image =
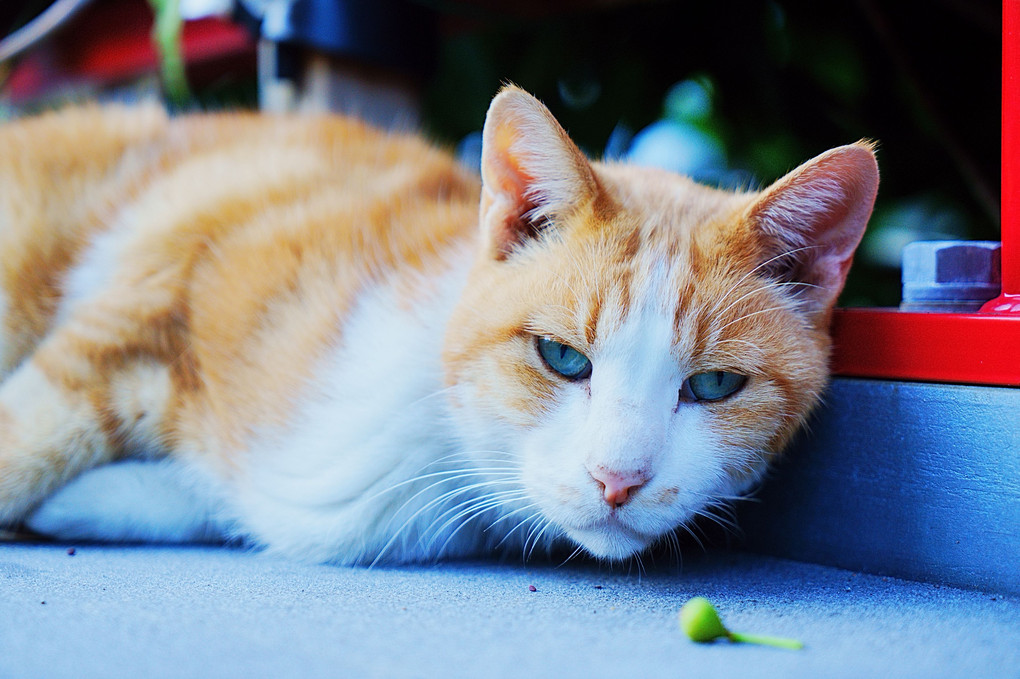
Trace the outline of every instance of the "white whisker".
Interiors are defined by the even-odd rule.
[[[703,542],[687,523],[683,523],[678,527],[683,530],[692,537],[702,550],[705,551],[705,546]],[[702,515],[697,511],[695,511],[695,514]]]
[[[542,537],[553,524],[551,520],[545,519],[543,521],[544,524],[540,531],[534,537],[531,548],[528,552],[525,561],[529,561],[535,548],[539,545]]]
[[[746,273],[730,287],[728,291],[719,297],[709,314],[714,317],[728,310],[729,306],[721,312],[718,311],[719,305],[727,298],[729,294],[757,272],[778,260],[808,250],[815,249],[820,246],[814,245],[809,245],[796,248],[782,252],[762,262]]]
[[[459,513],[452,519],[446,522],[429,544],[430,549],[435,538],[442,534],[443,531],[456,520],[461,520],[460,525],[455,528],[436,552],[437,555],[442,554],[446,549],[449,544],[460,531],[472,521],[490,511],[508,502],[523,497],[522,495],[511,496],[495,498],[490,497],[484,501],[472,505]]]
[[[426,548],[431,549],[432,544],[444,530],[464,517],[502,505],[509,501],[525,497],[523,489],[516,488],[514,489],[491,493],[478,497],[474,497],[454,505],[435,518],[436,523],[451,513],[455,513],[453,517],[447,520],[437,529],[433,531],[433,535]]]
[[[541,510],[538,510],[522,520],[513,526],[496,545],[495,547],[498,548],[518,529],[522,526],[533,520],[542,514]],[[522,508],[512,513],[517,513],[517,511],[523,511],[538,506],[536,502]],[[505,518],[509,518],[510,514],[493,522],[489,527],[490,528],[500,521]]]
[[[436,505],[463,494],[471,492],[477,488],[495,484],[510,484],[510,481],[502,480],[492,480],[485,482],[463,486],[459,486],[444,493],[428,502],[413,513],[392,535],[369,566],[374,566],[401,536],[404,532],[417,518]],[[459,476],[455,476],[442,479],[417,492],[400,506],[392,515],[386,526],[387,530],[402,510],[423,494],[436,487],[450,481],[484,474],[466,473]]]
[[[564,559],[558,566],[556,566],[557,569],[562,567],[575,558],[584,551],[584,547],[582,545],[578,545],[571,553],[571,554]]]
[[[440,477],[448,477],[439,482],[444,482],[452,480],[456,480],[474,475],[490,475],[494,474],[503,475],[515,475],[517,471],[509,468],[488,467],[490,468],[473,468],[469,470],[459,469],[436,472],[414,477],[394,484],[386,488],[367,498],[370,501],[399,488],[419,482],[426,479]],[[425,489],[434,487],[437,484],[432,484]]]
[[[418,399],[411,402],[407,404],[407,407],[412,407],[430,399],[443,395],[453,390],[455,387],[446,387],[446,388],[435,391]]]
[[[776,306],[756,311],[745,314],[727,323],[716,330],[717,335],[733,325],[746,320],[751,317],[783,310],[785,310],[789,307],[783,306]]]

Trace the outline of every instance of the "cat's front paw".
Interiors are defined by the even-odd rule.
[[[25,525],[34,532],[65,541],[138,542],[180,543],[221,541],[224,535],[216,524],[214,505],[189,482],[184,472],[173,463],[130,461],[105,465],[82,474],[47,499],[25,520]]]

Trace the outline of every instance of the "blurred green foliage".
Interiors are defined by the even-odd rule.
[[[614,130],[638,131],[689,102],[678,102],[676,84],[692,80],[707,85],[714,114],[696,123],[721,141],[730,167],[762,186],[806,160],[831,147],[865,138],[878,140],[883,180],[875,215],[842,300],[844,304],[895,305],[899,299],[898,248],[904,240],[947,237],[998,239],[1000,4],[986,0],[820,1],[627,2],[602,9],[549,13],[531,18],[445,2],[442,11],[469,17],[444,35],[437,74],[425,92],[426,130],[451,144],[479,127],[497,84],[512,81],[542,98],[587,153],[601,157]]]

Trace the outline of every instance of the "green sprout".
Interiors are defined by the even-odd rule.
[[[695,597],[690,600],[681,608],[679,616],[681,626],[685,633],[695,642],[706,643],[722,638],[739,643],[749,643],[798,650],[803,648],[803,644],[798,640],[756,635],[750,635],[731,632],[722,623],[716,610],[710,602],[703,597]]]

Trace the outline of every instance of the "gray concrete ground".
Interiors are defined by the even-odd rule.
[[[71,556],[65,546],[25,543],[0,544],[0,677],[445,677],[699,677],[1020,677],[1020,598],[923,584],[740,553],[720,552],[686,557],[683,566],[661,564],[644,571],[572,561],[566,565],[472,562],[368,570],[297,564],[259,554],[224,548],[78,546]],[[733,630],[801,638],[807,648],[793,651],[730,644],[696,645],[685,638],[676,624],[677,609],[694,594],[710,597]]]

